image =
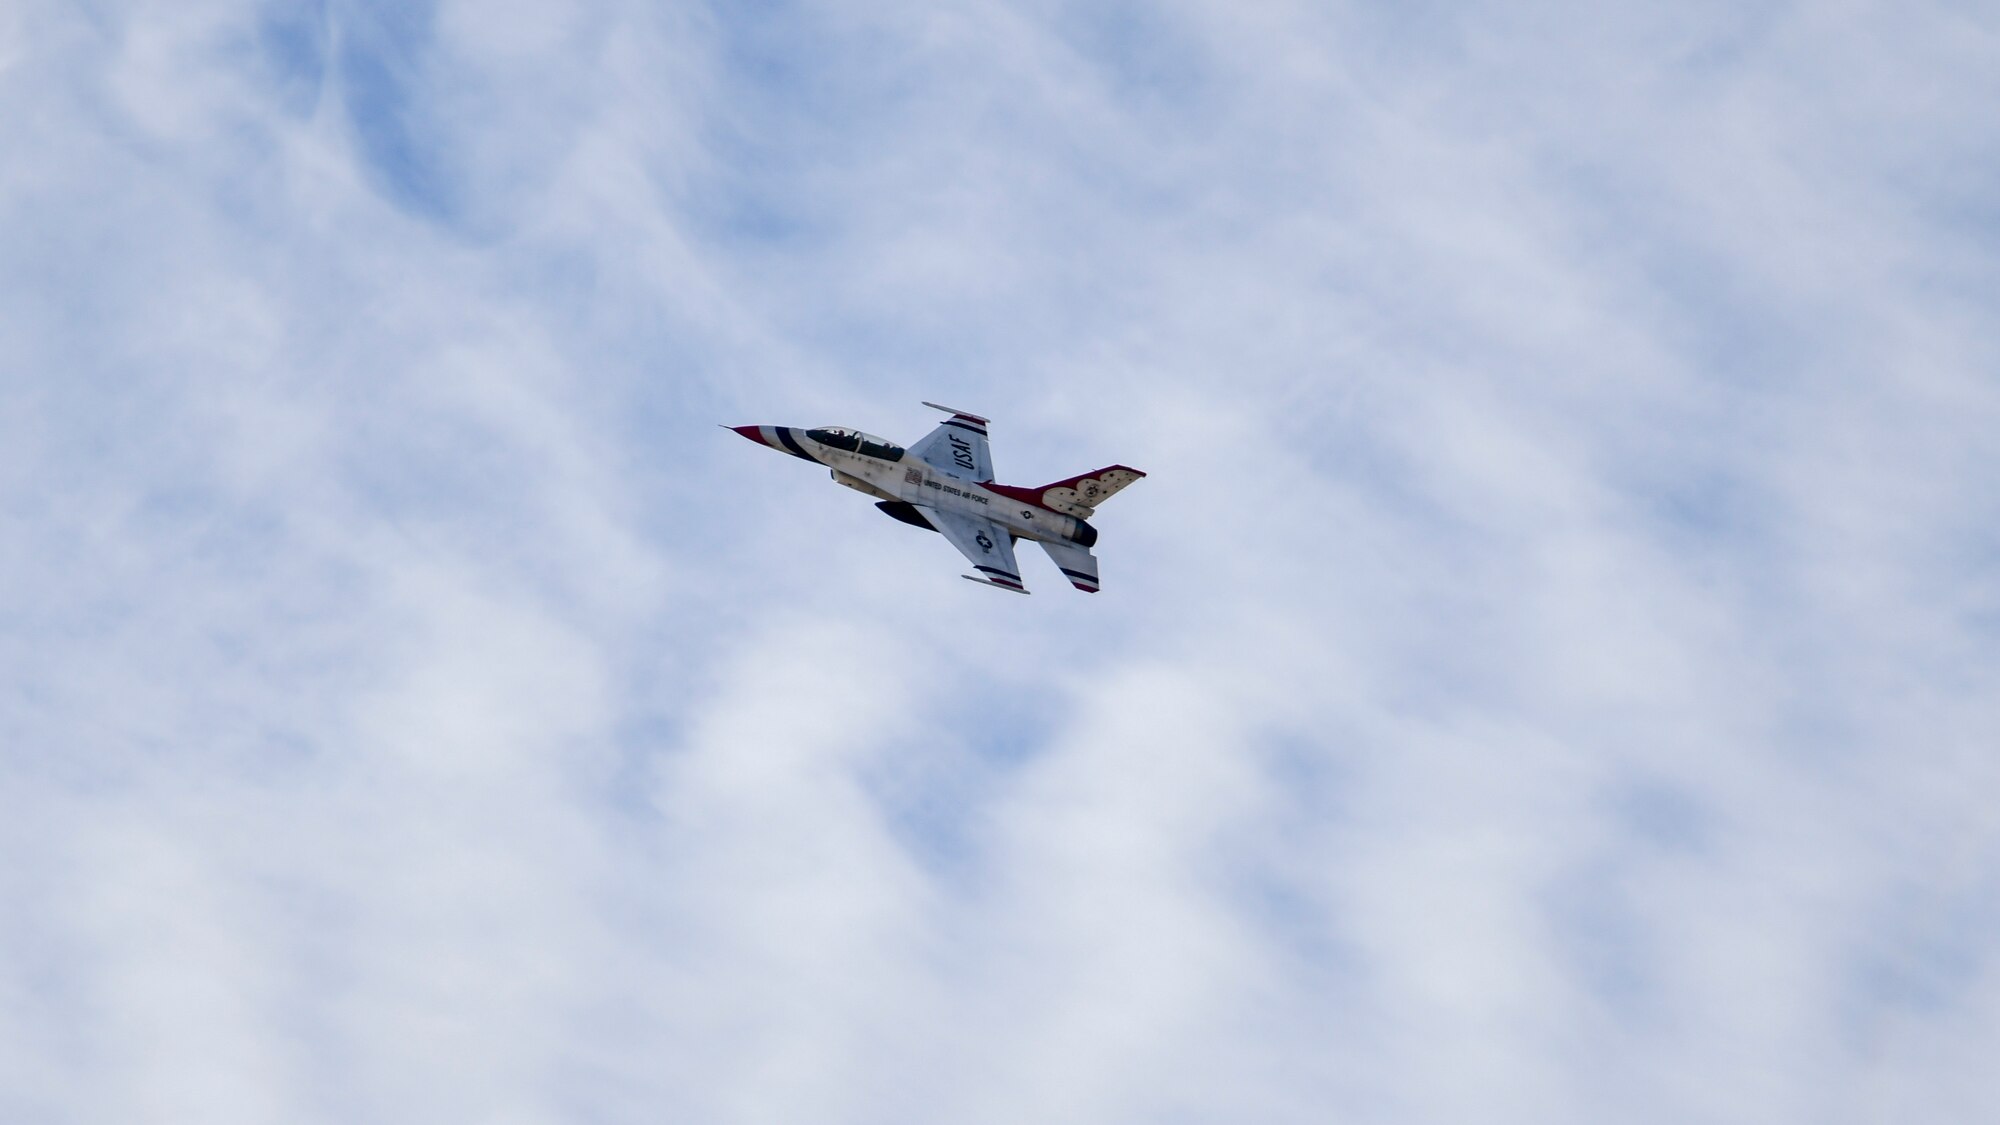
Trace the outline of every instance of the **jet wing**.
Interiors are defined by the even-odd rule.
[[[992,481],[994,477],[988,441],[987,419],[930,403],[924,403],[936,409],[951,411],[952,416],[911,448],[910,452],[924,462],[949,474],[978,482]]]
[[[923,516],[969,559],[978,573],[963,577],[1017,592],[1027,593],[1019,575],[1010,535],[994,522],[973,516],[943,511],[925,505],[922,509]]]

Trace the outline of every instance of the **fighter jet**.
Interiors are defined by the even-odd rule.
[[[962,577],[990,586],[1026,594],[1012,546],[1021,538],[1037,542],[1077,590],[1099,592],[1098,560],[1090,551],[1099,534],[1088,521],[1099,503],[1147,474],[1118,464],[1035,488],[995,484],[988,442],[988,419],[928,401],[922,405],[951,415],[947,420],[908,450],[875,436],[844,427],[799,428],[753,425],[728,427],[750,440],[830,468],[833,481],[878,499],[877,507],[896,520],[941,533],[970,561],[976,572]]]

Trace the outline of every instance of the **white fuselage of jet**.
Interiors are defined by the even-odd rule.
[[[878,507],[896,520],[941,533],[975,568],[965,577],[1025,594],[1012,547],[1020,538],[1037,542],[1073,586],[1088,593],[1099,591],[1098,561],[1091,551],[1099,535],[1088,521],[1100,502],[1146,474],[1122,465],[1113,465],[1031,489],[994,482],[986,418],[927,403],[952,415],[909,449],[858,431],[840,427],[802,428],[762,425],[728,427],[747,439],[828,468],[836,482],[878,499]]]
[[[960,473],[926,464],[891,446],[902,457],[894,461],[859,451],[849,451],[815,439],[802,429],[785,428],[786,435],[812,459],[830,468],[834,481],[884,500],[900,501],[991,520],[1015,536],[1036,541],[1090,543],[1096,539],[1095,530],[1085,521],[998,494]],[[872,438],[861,445],[865,451],[869,444],[889,445]],[[965,467],[971,468],[968,448]]]

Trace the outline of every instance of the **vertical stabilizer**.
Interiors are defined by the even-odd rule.
[[[1051,509],[1083,519],[1091,518],[1098,504],[1147,474],[1123,465],[1113,465],[1027,491],[1038,494],[1038,502]]]

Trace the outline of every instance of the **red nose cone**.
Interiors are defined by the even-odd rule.
[[[760,444],[766,444],[760,432],[760,427],[753,425],[730,427],[733,431],[746,438]]]

